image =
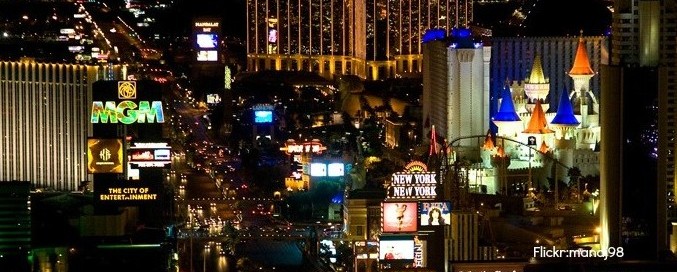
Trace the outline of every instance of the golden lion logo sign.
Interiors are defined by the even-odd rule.
[[[134,81],[122,81],[118,82],[118,98],[127,100],[128,99],[136,99],[136,82]]]

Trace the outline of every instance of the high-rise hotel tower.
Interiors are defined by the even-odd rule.
[[[248,0],[247,9],[247,65],[249,71],[270,70],[298,70],[315,72],[326,77],[344,74],[350,74],[371,79],[392,77],[398,74],[416,73],[421,71],[422,52],[421,38],[426,29],[441,28],[449,31],[454,27],[467,26],[472,20],[472,0],[406,0],[402,1],[384,0]]]
[[[610,65],[603,65],[601,71],[601,122],[602,126],[600,164],[601,183],[600,198],[600,239],[602,248],[624,246],[628,257],[635,258],[656,259],[670,249],[677,253],[677,240],[668,248],[668,224],[676,220],[675,185],[675,141],[677,125],[675,121],[677,106],[677,73],[676,50],[677,2],[669,0],[616,0],[614,4],[614,12],[612,16],[611,58]],[[672,229],[672,235],[677,235],[677,229]]]
[[[29,60],[0,63],[0,181],[30,181],[36,188],[47,188],[62,191],[76,190],[82,181],[87,180],[86,164],[87,158],[87,138],[92,129],[89,123],[89,112],[92,100],[92,83],[98,80],[116,77],[120,70],[116,67],[106,67],[70,64],[40,63]]]

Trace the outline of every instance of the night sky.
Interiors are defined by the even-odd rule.
[[[526,36],[555,36],[578,35],[580,30],[584,30],[584,35],[591,36],[604,35],[610,26],[611,20],[611,12],[606,8],[606,3],[600,0],[569,0],[565,1],[557,0],[540,0],[536,5],[528,16],[525,22],[526,27],[523,34]]]

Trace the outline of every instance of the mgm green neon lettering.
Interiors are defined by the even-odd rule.
[[[92,105],[91,118],[91,123],[117,123],[119,122],[123,124],[142,123],[164,123],[164,115],[161,101],[139,101],[138,105],[132,101],[123,101],[116,105],[116,101],[106,101],[105,103],[101,101],[94,101]]]

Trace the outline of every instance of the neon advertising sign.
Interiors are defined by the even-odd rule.
[[[118,83],[118,98],[124,100],[117,103],[114,101],[93,101],[91,115],[91,123],[113,123],[115,124],[119,122],[123,124],[144,123],[164,123],[164,113],[161,101],[140,101],[137,103],[128,99],[136,99],[136,82],[132,81],[122,81]]]
[[[285,152],[289,155],[308,153],[320,154],[328,148],[322,144],[322,143],[316,140],[311,141],[298,144],[291,140],[285,144],[285,147],[281,147],[280,150]]]
[[[413,161],[406,165],[403,172],[393,173],[391,182],[388,187],[387,199],[433,199],[437,197],[437,193],[436,190],[439,183],[435,172],[429,172],[426,165],[419,161]]]

